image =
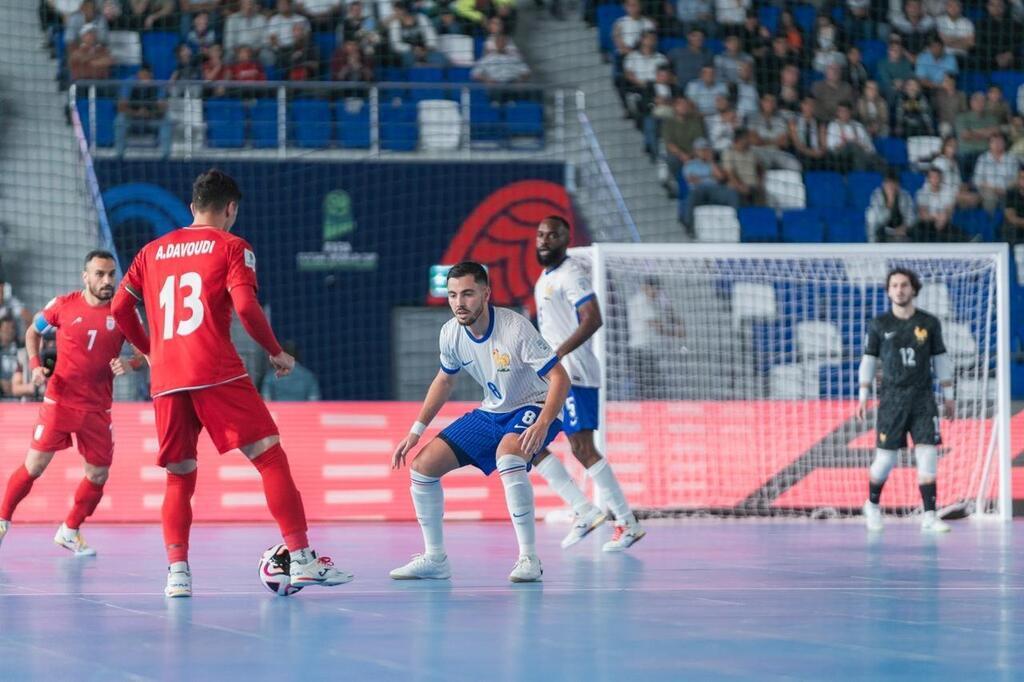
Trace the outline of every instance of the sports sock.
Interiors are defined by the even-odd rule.
[[[553,455],[549,455],[534,467],[547,482],[552,490],[560,496],[565,502],[571,506],[576,514],[582,516],[590,512],[594,507],[577,485],[561,461]]]
[[[595,484],[600,490],[603,498],[607,503],[615,515],[617,521],[621,524],[635,525],[636,521],[619,483],[606,459],[602,458],[587,470],[587,474],[592,478]]]
[[[103,495],[103,485],[94,483],[87,478],[83,478],[76,491],[74,499],[74,504],[67,517],[65,523],[66,527],[71,530],[78,530],[84,520],[94,512]]]
[[[2,504],[0,508],[0,519],[10,521],[17,506],[30,492],[35,480],[30,474],[23,464],[10,474]]]
[[[252,461],[262,477],[265,494],[269,510],[277,522],[285,544],[290,550],[308,548],[307,525],[301,496],[293,481],[286,454],[278,442]]]
[[[443,518],[444,496],[442,486],[439,478],[424,475],[414,470],[410,470],[411,485],[410,490],[417,518],[421,528],[424,540],[425,553],[429,558],[439,560],[446,555],[443,540]]]
[[[878,505],[880,502],[880,497],[886,481],[879,482],[869,481],[869,499],[872,504]]]
[[[520,556],[535,556],[535,515],[533,490],[528,478],[526,462],[521,456],[505,454],[498,457],[497,466],[504,488],[508,507],[520,548]]]
[[[934,512],[936,508],[937,486],[936,482],[919,484],[919,489],[923,502],[924,512]]]
[[[185,474],[177,474],[167,471],[166,489],[162,509],[162,521],[164,538],[169,564],[188,561],[188,551],[189,533],[192,520],[191,499],[195,491],[197,475],[197,470]]]

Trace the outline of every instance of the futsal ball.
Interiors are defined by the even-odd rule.
[[[263,554],[259,562],[259,578],[263,585],[272,592],[281,596],[289,596],[299,591],[301,587],[295,588],[290,583],[290,554],[285,544],[279,544],[267,549]]]

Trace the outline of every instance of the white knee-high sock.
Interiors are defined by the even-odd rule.
[[[535,467],[551,488],[555,492],[568,504],[572,507],[575,513],[582,516],[590,512],[593,506],[580,489],[560,460],[555,455],[549,455]]]
[[[634,524],[636,521],[619,483],[606,459],[602,458],[586,471],[601,492],[619,523]]]
[[[438,559],[445,557],[445,552],[443,540],[443,515],[444,497],[440,479],[422,474],[411,469],[411,495],[418,520],[424,537],[425,553],[429,558]]]
[[[528,478],[526,462],[521,456],[505,454],[498,457],[497,466],[504,487],[507,504],[520,548],[520,556],[532,556],[536,554],[535,541],[535,515],[533,490]]]

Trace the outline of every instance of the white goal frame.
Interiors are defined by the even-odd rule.
[[[986,490],[993,462],[998,465],[997,509],[993,511],[972,514],[972,518],[993,518],[1010,522],[1013,513],[1011,482],[1012,468],[1010,442],[1010,346],[1009,247],[1006,243],[963,244],[770,244],[614,243],[604,242],[587,247],[592,263],[592,285],[602,306],[608,301],[605,267],[606,258],[616,256],[646,257],[655,258],[674,255],[685,257],[769,259],[818,258],[837,258],[861,256],[921,259],[931,256],[942,258],[989,257],[996,263],[996,405],[991,443],[985,463],[976,509],[985,510],[980,491]],[[607,413],[607,390],[601,390],[599,408],[601,429],[597,434],[597,445],[615,463],[615,451],[608,452],[606,443]],[[602,328],[596,334],[595,349],[601,364],[601,386],[607,388],[606,329]]]

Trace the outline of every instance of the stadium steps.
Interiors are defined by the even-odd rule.
[[[578,10],[567,11],[567,21],[552,20],[545,9],[538,9],[532,3],[520,7],[519,20],[514,40],[533,70],[533,81],[546,88],[581,89],[586,97],[588,115],[627,205],[644,241],[685,241],[685,235],[677,220],[675,202],[668,200],[658,181],[655,167],[643,152],[641,135],[629,120],[623,120],[623,110],[613,86],[610,65],[603,63],[597,49],[596,29],[590,28],[580,19]],[[575,152],[582,140],[576,120],[574,104],[570,101],[566,106],[567,136],[570,151]],[[587,212],[604,208],[583,205],[579,207],[593,225],[597,220]]]
[[[0,45],[0,220],[7,234],[6,240],[1,242],[4,265],[20,299],[32,307],[40,307],[57,292],[80,287],[81,260],[86,251],[96,245],[97,223],[88,194],[74,136],[65,119],[66,96],[59,92],[54,77],[56,65],[42,46],[43,37],[37,17],[38,0],[4,0],[0,5],[0,25],[8,28]]]

